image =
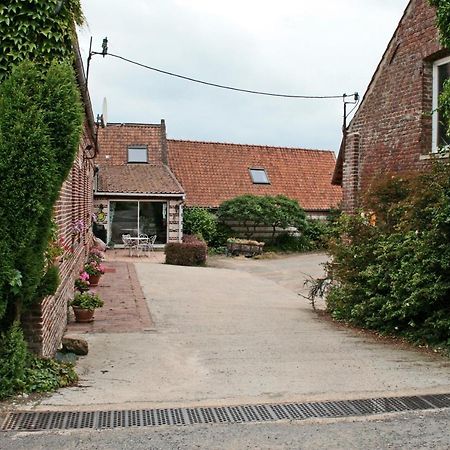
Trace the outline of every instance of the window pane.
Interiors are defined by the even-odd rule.
[[[437,141],[438,147],[442,147],[450,144],[450,136],[447,134],[448,124],[446,124],[444,120],[442,120],[438,112],[438,137]],[[450,78],[450,63],[449,63],[438,66],[438,80],[439,94],[442,92],[445,81]]]
[[[253,183],[258,184],[269,184],[269,182],[265,169],[250,169],[250,171]]]
[[[161,202],[140,202],[140,209],[139,222],[140,232],[149,235],[147,236],[157,235],[156,244],[165,244],[167,240],[167,220],[165,214],[165,210],[166,204]]]
[[[128,148],[128,162],[145,163],[147,162],[147,148],[142,148],[136,147],[138,148]]]
[[[122,244],[122,234],[129,234],[133,236],[136,236],[138,232],[138,202],[124,202],[120,201],[118,202],[110,202],[111,240],[116,244]]]

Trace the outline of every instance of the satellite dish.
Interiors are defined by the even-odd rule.
[[[102,116],[101,120],[102,124],[102,127],[106,127],[107,125],[108,120],[107,101],[106,97],[104,97],[102,107]]]

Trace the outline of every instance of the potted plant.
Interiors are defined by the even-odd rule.
[[[105,304],[96,293],[89,291],[87,292],[80,292],[76,293],[74,298],[69,305],[72,306],[75,316],[76,321],[84,323],[93,321],[94,309],[101,307]]]
[[[104,274],[104,266],[100,263],[96,261],[90,261],[85,264],[84,268],[84,272],[86,272],[89,276],[89,282],[91,287],[94,287],[98,285],[101,275]]]
[[[99,248],[95,247],[94,247],[90,249],[90,251],[87,260],[88,263],[93,262],[100,264],[101,262],[104,258],[104,254]]]
[[[89,275],[86,271],[82,271],[79,276],[75,281],[75,287],[77,291],[81,292],[85,292],[89,290],[90,286]]]

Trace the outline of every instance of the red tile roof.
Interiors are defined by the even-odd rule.
[[[162,165],[140,164],[128,164],[130,165],[110,166],[101,166],[98,175],[97,193],[116,193],[157,194],[178,194],[182,195],[184,191],[172,173],[167,167]]]
[[[340,187],[330,185],[335,163],[335,154],[330,151],[248,145],[168,140],[169,165],[186,192],[186,202],[188,206],[218,207],[223,201],[242,194],[271,195],[283,194],[298,201],[305,210],[314,211],[326,210],[339,205],[342,194]],[[265,168],[271,184],[253,184],[249,171],[250,168]]]

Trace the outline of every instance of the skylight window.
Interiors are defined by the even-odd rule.
[[[270,182],[267,175],[266,170],[262,168],[250,168],[250,173],[252,180],[254,184],[270,184]]]
[[[128,147],[128,163],[146,163],[148,162],[147,153],[147,147],[145,146],[135,146],[131,147]]]

